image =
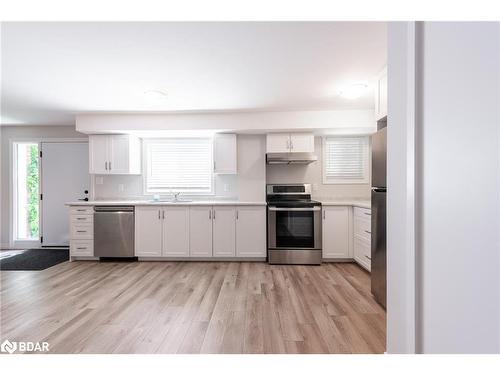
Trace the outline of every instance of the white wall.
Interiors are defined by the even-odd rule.
[[[343,130],[349,133],[369,133],[375,130],[373,110],[334,110],[329,111],[297,111],[275,112],[238,112],[216,113],[201,113],[143,114],[126,113],[122,114],[82,114],[76,116],[76,129],[84,133],[117,132],[142,132],[164,130],[219,130],[264,133],[270,130],[317,129],[332,129]]]
[[[313,185],[312,195],[314,199],[322,200],[347,199],[353,198],[366,199],[370,199],[370,183],[366,184],[323,184],[322,171],[323,166],[322,137],[315,137],[315,154],[318,158],[317,161],[307,165],[267,165],[267,183],[275,184],[284,183],[309,183]]]
[[[9,174],[10,166],[12,163],[12,155],[10,155],[10,144],[12,140],[34,140],[64,138],[87,138],[87,135],[76,132],[74,127],[70,126],[0,126],[0,138],[1,144],[0,149],[1,153],[0,170],[0,183],[1,187],[0,192],[1,193],[0,200],[1,204],[0,217],[0,244],[3,248],[9,245],[9,234],[12,230],[12,224],[9,217],[11,202],[10,203],[11,185],[12,183]]]
[[[389,103],[388,134],[388,352],[408,352],[437,353],[500,353],[500,85],[500,28],[498,23],[451,23],[425,22],[419,23],[413,40],[411,23],[391,23],[388,30]],[[412,337],[412,314],[415,315],[415,337]],[[411,279],[414,268],[416,281],[412,291]],[[409,300],[415,291],[414,304]]]
[[[499,44],[499,23],[445,23],[425,22],[423,26],[420,62],[422,71],[421,112],[422,167],[421,187],[421,236],[419,284],[419,315],[420,337],[419,350],[426,353],[500,353],[500,273],[499,260],[500,194],[499,81],[500,77]]]
[[[415,171],[414,148],[414,69],[413,62],[415,58],[414,22],[390,22],[388,28],[388,113],[387,136],[387,185],[388,189],[387,206],[387,353],[415,353],[415,261],[414,252],[415,248],[414,213],[414,177]]]
[[[216,198],[230,199],[238,199],[248,201],[265,201],[265,136],[261,135],[237,135],[238,162],[238,175],[216,175],[215,180],[215,194]],[[95,199],[144,199],[143,188],[143,176],[131,176],[110,175],[106,176],[96,176],[94,188]],[[102,180],[102,184],[97,183],[100,177]],[[123,191],[120,191],[120,185],[123,185]]]

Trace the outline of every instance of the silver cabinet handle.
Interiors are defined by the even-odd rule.
[[[239,217],[239,210],[236,210],[236,218],[238,221]]]
[[[78,250],[85,250],[88,248],[84,247],[77,247]]]
[[[109,169],[111,172],[112,167],[111,166],[111,162],[108,162]]]
[[[325,221],[325,210],[323,210],[323,218]]]
[[[87,233],[87,231],[77,230],[77,233]]]
[[[215,221],[216,213],[215,215],[216,212],[215,208],[214,210],[213,208],[213,218]]]
[[[162,219],[165,219],[165,212],[163,209],[162,214]]]
[[[158,210],[158,219],[161,219],[161,215],[160,217],[161,214],[160,211],[161,213],[161,210]]]
[[[370,257],[366,255],[365,256],[366,258],[370,260],[371,260],[371,257]]]
[[[77,218],[77,220],[86,220],[86,218]]]
[[[105,162],[105,170],[109,169],[107,167],[107,162]]]
[[[364,230],[366,233],[371,234],[371,232],[366,230]]]
[[[213,219],[212,218],[212,213],[211,215],[212,210],[210,208],[209,213],[209,220]]]
[[[78,209],[76,211],[80,212],[84,212],[87,210],[83,209]]]
[[[321,211],[321,207],[317,206],[313,207],[295,208],[283,208],[279,207],[269,206],[268,209],[270,211]]]
[[[364,212],[365,215],[371,216],[371,213]]]

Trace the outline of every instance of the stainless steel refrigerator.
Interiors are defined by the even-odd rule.
[[[387,188],[386,179],[386,156],[387,134],[387,127],[384,127],[372,135],[372,178],[371,201],[372,212],[371,229],[371,291],[375,298],[382,306],[386,307],[386,203]]]

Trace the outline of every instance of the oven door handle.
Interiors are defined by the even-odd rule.
[[[321,207],[317,206],[313,207],[291,208],[286,208],[270,206],[268,208],[269,211],[321,211]]]

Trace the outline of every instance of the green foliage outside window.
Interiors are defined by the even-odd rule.
[[[38,155],[38,145],[33,145],[30,147],[29,160],[27,167],[27,181],[28,203],[28,219],[30,234],[30,238],[37,238],[39,235],[39,179],[38,164],[39,160]]]

